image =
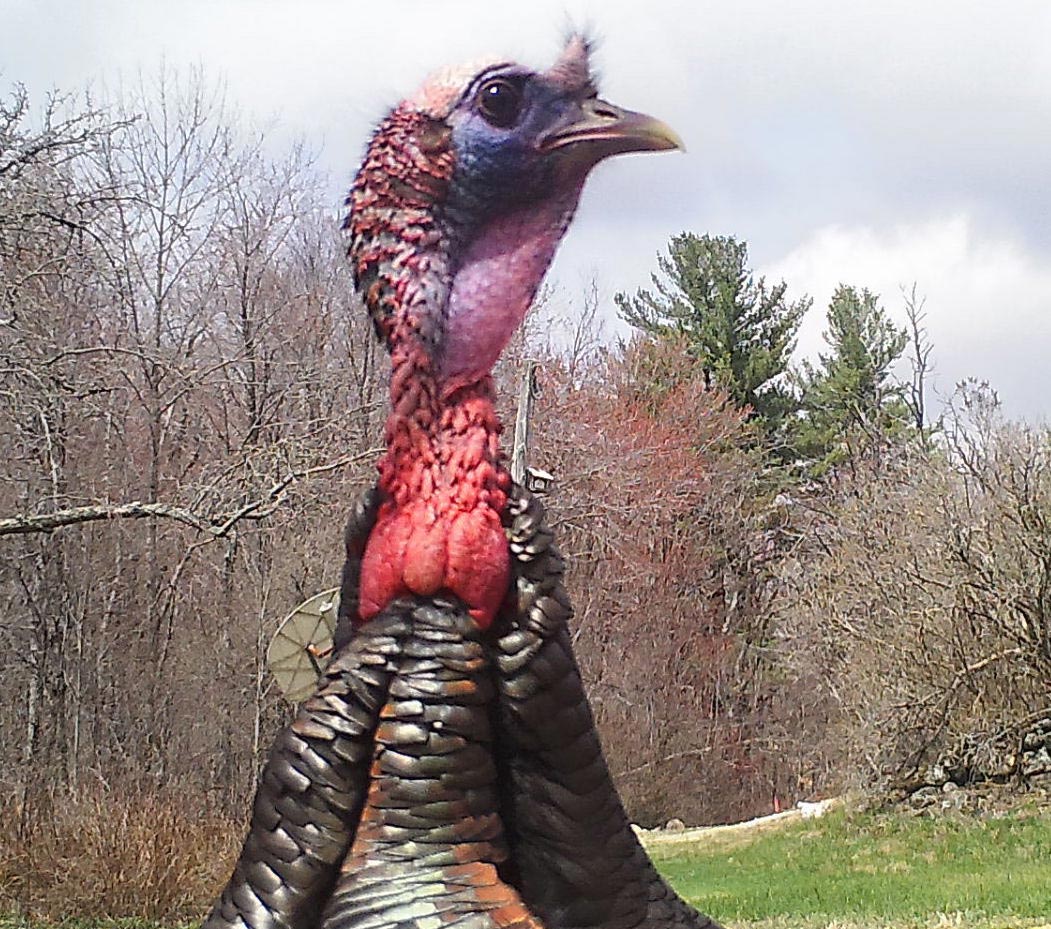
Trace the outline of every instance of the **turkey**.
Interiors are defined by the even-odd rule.
[[[512,484],[501,458],[491,368],[527,310],[572,216],[589,170],[608,155],[681,147],[664,124],[599,100],[590,72],[587,42],[573,36],[558,61],[544,73],[501,61],[442,71],[391,112],[375,131],[348,199],[349,253],[358,289],[391,356],[390,409],[377,487],[360,498],[350,519],[335,658],[291,725],[280,734],[263,772],[246,841],[230,881],[205,924],[209,928],[494,927],[718,927],[680,901],[656,873],[631,830],[605,764],[566,630],[571,607],[561,583],[562,565],[538,502]]]

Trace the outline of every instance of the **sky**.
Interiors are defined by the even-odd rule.
[[[568,28],[585,27],[599,40],[595,55],[603,97],[661,117],[683,135],[688,152],[618,158],[598,167],[551,274],[565,300],[577,300],[594,276],[612,319],[612,293],[643,286],[669,238],[682,230],[736,236],[749,244],[752,269],[772,281],[786,280],[790,299],[810,295],[815,303],[801,330],[797,356],[814,357],[823,347],[824,312],[837,283],[868,287],[897,322],[904,323],[902,289],[917,284],[934,350],[936,392],[945,396],[962,377],[985,379],[997,389],[1010,416],[1051,422],[1051,1],[920,0],[849,3],[842,0],[677,2],[673,0],[520,0],[519,4],[456,0],[181,0],[0,0],[0,92],[19,81],[34,95],[126,79],[161,66],[201,67],[210,79],[225,82],[228,100],[269,129],[275,149],[302,135],[320,154],[320,164],[333,177],[333,199],[350,180],[374,121],[437,67],[493,54],[543,67],[557,54]]]

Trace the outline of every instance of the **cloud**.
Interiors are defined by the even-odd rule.
[[[802,329],[797,354],[813,358],[823,347],[824,314],[835,286],[843,282],[880,293],[882,305],[900,325],[905,321],[903,290],[916,282],[918,295],[926,297],[927,328],[934,345],[938,392],[949,394],[957,381],[969,376],[987,380],[998,390],[1009,414],[1035,420],[1048,417],[1051,391],[1051,268],[1016,237],[980,227],[970,215],[959,213],[922,222],[903,223],[883,228],[830,226],[820,229],[795,248],[763,269],[769,279],[788,281],[791,295],[809,293],[815,304]]]
[[[594,0],[542,0],[518,6],[470,0],[394,0],[374,8],[333,0],[191,0],[179,4],[123,0],[0,2],[0,78],[25,82],[38,100],[51,85],[73,90],[88,80],[155,71],[162,57],[174,68],[200,63],[207,75],[225,80],[230,101],[267,123],[275,151],[299,133],[322,149],[320,163],[331,175],[333,203],[350,178],[372,123],[434,67],[492,52],[543,65],[551,60],[570,25],[592,27],[599,37],[597,58],[604,92],[615,102],[665,118],[688,141],[689,155],[628,159],[598,170],[554,271],[570,287],[593,269],[606,292],[646,285],[657,252],[680,230],[732,235],[747,241],[756,269],[777,269],[797,291],[810,291],[822,306],[840,278],[880,290],[889,309],[901,310],[898,285],[915,280],[926,295],[944,389],[968,373],[990,378],[1014,413],[1050,415],[1047,273],[1051,260],[1051,132],[1051,4],[1041,0],[994,4],[972,0],[887,0],[876,5],[813,0],[774,5],[767,0],[655,0],[631,4]],[[808,324],[804,345],[820,345],[821,311]]]

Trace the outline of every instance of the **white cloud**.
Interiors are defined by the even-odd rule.
[[[905,320],[902,288],[916,283],[919,296],[926,296],[927,327],[934,345],[938,390],[947,394],[958,380],[970,376],[988,380],[999,392],[1009,414],[1035,419],[1048,416],[1051,400],[1051,268],[1013,236],[980,228],[972,218],[963,213],[922,222],[904,223],[885,228],[829,226],[819,230],[787,254],[763,269],[770,279],[789,281],[791,294],[810,293],[815,303],[801,333],[798,354],[813,357],[823,347],[824,313],[834,288],[841,283],[867,288],[881,295],[881,303],[900,324]]]
[[[230,101],[262,120],[279,117],[270,138],[277,149],[300,132],[324,147],[320,163],[334,175],[333,198],[351,176],[372,122],[434,67],[492,52],[540,64],[550,60],[569,24],[592,26],[599,37],[598,63],[609,99],[665,118],[688,141],[689,156],[648,157],[603,166],[591,184],[555,271],[570,286],[594,269],[606,292],[646,285],[656,252],[679,230],[735,235],[749,243],[754,267],[783,274],[796,291],[812,292],[821,308],[839,279],[878,289],[889,309],[900,309],[898,285],[916,280],[927,299],[943,387],[970,373],[995,381],[1013,412],[1051,416],[1048,275],[1051,258],[1051,131],[1051,5],[1045,0],[886,0],[878,5],[811,0],[776,5],[768,0],[646,0],[542,0],[517,6],[472,0],[395,0],[370,8],[337,0],[91,0],[0,0],[0,84],[23,80],[38,100],[50,86],[73,90],[88,80],[155,71],[162,57],[174,68],[200,63],[208,76],[226,79]],[[821,309],[808,323],[805,345],[818,346]]]

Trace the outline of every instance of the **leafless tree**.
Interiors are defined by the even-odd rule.
[[[279,617],[326,578],[333,583],[340,564],[339,528],[349,488],[364,482],[373,454],[378,372],[362,310],[355,303],[336,233],[336,216],[302,144],[275,159],[264,152],[261,134],[244,128],[199,74],[183,79],[163,69],[104,105],[55,97],[34,129],[27,95],[18,87],[0,114],[4,156],[0,166],[0,285],[4,360],[0,372],[0,532],[5,550],[0,579],[9,606],[0,617],[4,676],[0,731],[17,756],[6,758],[2,785],[23,789],[93,781],[196,784],[237,805],[249,790],[259,753],[284,711],[261,670],[263,649]],[[211,708],[215,726],[197,725],[202,705]]]
[[[908,345],[910,355],[911,381],[909,386],[908,403],[917,430],[922,438],[928,428],[926,400],[928,378],[933,372],[933,363],[931,359],[933,348],[925,323],[926,319],[926,297],[919,297],[915,281],[910,289],[902,288],[907,319]]]
[[[958,391],[947,416],[944,447],[927,448],[919,444],[899,447],[894,462],[821,500],[802,501],[796,525],[800,540],[794,555],[780,566],[784,592],[776,605],[778,629],[789,664],[819,682],[839,709],[828,735],[830,749],[839,751],[842,771],[879,784],[919,785],[935,769],[958,781],[1027,776],[1024,742],[1050,714],[1045,683],[1051,673],[1049,628],[1051,577],[1051,442],[1046,432],[1003,421],[993,394],[981,385],[966,384]]]

